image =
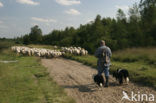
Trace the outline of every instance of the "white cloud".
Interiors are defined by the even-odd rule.
[[[18,3],[31,5],[39,5],[40,3],[39,2],[35,2],[31,0],[16,0]]]
[[[128,11],[129,7],[126,5],[116,5],[115,8],[125,10],[123,11]]]
[[[69,6],[70,5],[78,4],[82,3],[78,0],[56,0],[57,3],[63,5]]]
[[[48,19],[35,17],[30,18],[35,21],[44,22],[45,23],[56,22],[56,20],[52,19]]]
[[[40,25],[37,23],[32,23],[30,24],[34,26],[35,25]]]
[[[70,9],[70,10],[64,12],[71,15],[80,15],[80,12],[79,11],[74,9]]]
[[[1,1],[0,3],[0,7],[3,7],[3,3]]]

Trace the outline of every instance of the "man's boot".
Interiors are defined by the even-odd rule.
[[[109,85],[109,77],[107,76],[105,77],[106,79],[105,87],[108,87]]]

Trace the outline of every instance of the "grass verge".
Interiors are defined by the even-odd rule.
[[[63,89],[56,84],[49,76],[50,75],[46,72],[46,68],[43,67],[40,63],[40,59],[35,57],[16,56],[15,54],[8,50],[4,50],[0,52],[0,98],[0,103],[74,103],[75,101],[71,98],[66,95]],[[13,61],[16,60],[17,62],[4,63],[3,61]]]

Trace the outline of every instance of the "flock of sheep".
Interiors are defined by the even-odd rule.
[[[88,53],[88,51],[83,48],[79,47],[68,47],[70,48],[66,47],[61,47],[61,51],[63,52],[72,54],[77,55],[87,55]]]
[[[68,47],[70,48],[66,47],[61,47],[61,50],[55,50],[57,49],[53,50],[49,49],[37,48],[31,48],[23,46],[13,46],[12,48],[11,46],[11,50],[17,53],[17,54],[21,54],[31,56],[45,57],[48,58],[59,57],[65,55],[67,53],[75,55],[87,55],[88,53],[88,51],[80,47]]]

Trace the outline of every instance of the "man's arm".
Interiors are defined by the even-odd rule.
[[[110,48],[108,46],[108,51],[110,58],[112,55],[112,53]]]

